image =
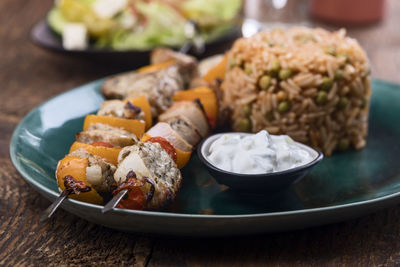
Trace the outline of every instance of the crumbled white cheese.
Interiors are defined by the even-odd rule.
[[[63,29],[62,35],[62,39],[63,47],[68,50],[82,50],[87,48],[88,44],[88,34],[87,29],[85,25],[81,23],[67,23]]]
[[[104,18],[111,18],[124,9],[127,4],[127,0],[97,0],[93,5],[93,9],[94,11],[99,17]]]

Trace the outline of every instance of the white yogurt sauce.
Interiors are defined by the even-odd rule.
[[[308,151],[298,145],[287,135],[269,135],[267,131],[263,130],[258,133],[245,136],[238,134],[227,134],[223,135],[213,142],[210,147],[208,153],[209,153],[208,160],[214,165],[220,169],[236,173],[245,174],[260,174],[286,170],[311,162],[314,158]]]

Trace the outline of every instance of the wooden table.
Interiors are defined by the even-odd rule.
[[[0,170],[0,265],[49,265],[54,266],[75,264],[82,265],[242,265],[302,265],[306,266],[345,265],[400,265],[400,206],[394,207],[365,217],[341,223],[297,231],[239,238],[209,239],[194,239],[167,237],[152,237],[135,234],[122,233],[93,224],[60,210],[56,214],[53,219],[43,223],[38,222],[39,214],[50,204],[27,184],[13,166],[9,158],[9,141],[12,133],[18,122],[34,107],[50,97],[81,84],[114,73],[118,70],[52,54],[36,47],[30,42],[29,33],[31,26],[44,16],[53,1],[1,0],[0,5]],[[385,79],[400,83],[398,72],[400,68],[400,1],[391,0],[385,21],[377,25],[349,29],[349,34],[357,38],[367,51],[372,63],[374,77]]]

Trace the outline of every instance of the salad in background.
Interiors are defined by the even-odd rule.
[[[55,6],[48,12],[47,22],[54,31],[62,36],[64,48],[70,50],[78,50],[87,48],[90,42],[94,48],[109,48],[117,50],[128,50],[132,49],[143,50],[148,50],[158,46],[178,47],[184,44],[186,40],[184,27],[188,20],[195,22],[203,39],[208,42],[224,34],[237,24],[237,17],[242,5],[242,0],[60,0],[55,2]]]

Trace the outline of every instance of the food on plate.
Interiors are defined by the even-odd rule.
[[[103,116],[108,116],[129,119],[143,120],[146,124],[146,130],[152,126],[152,118],[151,109],[150,105],[145,96],[141,96],[137,97],[131,98],[123,100],[113,100],[103,101],[96,115]]]
[[[75,141],[72,145],[69,151],[69,153],[71,153],[76,150],[81,149],[82,149],[93,155],[98,156],[104,159],[114,165],[117,165],[119,152],[121,151],[121,147],[113,147],[110,143],[103,141],[98,141],[91,144],[82,143],[82,142]]]
[[[136,49],[141,50],[148,50],[158,46],[181,46],[186,41],[185,28],[186,23],[190,20],[195,22],[203,39],[207,42],[215,39],[230,30],[237,22],[236,18],[241,6],[241,0],[154,0],[150,1],[140,0],[61,0],[56,2],[48,14],[47,21],[51,28],[57,33],[62,35],[66,49],[84,49],[83,42],[88,43],[80,35],[79,39],[69,33],[72,24],[79,24],[80,29],[85,30],[93,42],[95,48],[110,48],[118,50]]]
[[[203,79],[208,82],[210,83],[215,80],[218,79],[224,80],[222,79],[224,79],[227,62],[227,58],[225,55],[218,63],[213,66],[204,74]]]
[[[127,194],[126,198],[122,199],[117,206],[121,208],[155,210],[162,209],[175,198],[182,180],[180,170],[189,160],[193,150],[200,140],[208,135],[210,130],[207,113],[203,107],[202,102],[207,106],[208,113],[217,112],[217,106],[210,103],[217,101],[215,95],[210,88],[197,88],[177,97],[179,101],[173,102],[174,92],[164,93],[163,97],[168,97],[171,101],[163,110],[159,110],[158,122],[152,127],[152,108],[155,104],[151,100],[151,95],[128,95],[119,99],[107,100],[102,103],[96,115],[91,114],[86,116],[82,131],[76,135],[76,140],[71,147],[68,155],[60,161],[57,167],[57,176],[60,190],[67,190],[74,193],[73,197],[79,200],[97,204],[103,204],[105,199],[109,199],[112,195]],[[162,49],[152,54],[156,63],[141,71],[140,75],[158,74],[171,67],[178,69],[186,65],[185,73],[197,73],[197,63],[190,57]],[[173,77],[161,76],[162,80],[155,80],[158,84],[163,83],[163,79],[170,81]],[[174,64],[160,67],[161,63],[169,61],[173,57]],[[110,90],[114,90],[113,85],[109,84]],[[131,86],[128,82],[123,86]],[[145,126],[149,129],[144,133]],[[183,86],[180,90],[187,88]]]
[[[63,47],[68,50],[82,50],[87,48],[88,46],[88,34],[87,29],[84,24],[80,23],[69,23],[67,24],[66,24],[63,30],[62,35]]]
[[[366,144],[368,122],[369,102],[371,94],[370,75],[370,67],[365,53],[356,40],[347,37],[344,30],[331,33],[322,29],[292,28],[284,31],[279,29],[262,32],[251,37],[237,40],[228,54],[228,62],[222,86],[222,108],[231,112],[230,120],[233,131],[256,132],[264,129],[273,134],[287,134],[297,141],[309,144],[321,150],[328,156],[336,150],[342,150],[351,147],[361,150]]]
[[[200,61],[198,67],[201,78],[202,77],[206,74],[207,74],[209,70],[218,64],[223,60],[224,56],[223,54],[216,54],[218,55],[211,56]],[[223,71],[225,72],[225,68]]]
[[[197,87],[197,88],[179,91],[174,94],[173,99],[175,102],[182,101],[194,100],[198,99],[203,107],[210,125],[214,129],[215,129],[218,116],[219,108],[218,99],[215,92],[211,88],[205,87]]]
[[[206,137],[209,133],[209,125],[206,116],[203,114],[205,113],[200,101],[181,101],[175,103],[167,110],[159,116],[159,121],[166,122],[178,115],[182,117],[186,117],[188,122],[189,121],[197,128],[194,130],[198,132],[202,138]]]
[[[107,190],[113,179],[113,172],[115,172],[115,166],[107,162],[100,157],[91,155],[82,149],[79,149],[74,151],[59,161],[57,168],[56,175],[59,187],[61,191],[66,189],[66,180],[72,182],[80,182],[84,184],[88,190],[80,193],[76,192],[69,197],[82,201],[95,204],[99,204],[103,203],[103,197],[98,193]]]
[[[91,144],[98,142],[105,142],[109,144],[113,147],[122,147],[133,144],[138,140],[135,134],[129,132],[122,128],[110,126],[106,124],[98,123],[94,123],[89,126],[84,128],[84,131],[77,133],[75,137],[77,141],[82,143]]]
[[[141,108],[135,105],[130,101],[113,100],[109,100],[107,101],[103,101],[100,108],[97,113],[97,115],[102,116],[106,116],[117,117],[127,119],[131,119],[144,120],[145,115]]]
[[[152,210],[157,210],[162,208],[169,204],[175,197],[180,187],[182,181],[182,177],[180,171],[172,158],[162,147],[158,142],[139,142],[133,146],[125,147],[120,153],[118,161],[119,162],[117,170],[115,171],[114,178],[119,184],[123,183],[132,176],[132,171],[135,177],[139,182],[138,190],[139,188],[145,196],[141,209]],[[124,207],[124,202],[120,201],[121,207]]]
[[[137,137],[141,137],[145,130],[145,122],[141,120],[135,120],[109,116],[93,115],[87,115],[84,121],[83,129],[84,131],[89,130],[106,130],[109,126],[125,130],[133,134]]]
[[[335,150],[346,150],[351,145],[360,150],[365,144],[370,94],[369,65],[365,54],[356,41],[345,36],[345,31],[330,33],[321,29],[293,28],[286,31],[272,30],[257,34],[250,38],[238,40],[230,51],[220,57],[208,60],[201,71],[195,58],[166,49],[158,49],[152,52],[151,65],[107,79],[100,90],[108,100],[103,102],[96,115],[86,115],[82,132],[78,133],[68,155],[58,164],[57,177],[60,189],[70,184],[75,186],[73,197],[93,203],[102,203],[104,197],[113,195],[116,201],[125,194],[129,194],[116,206],[121,208],[155,210],[163,209],[177,196],[182,180],[180,169],[188,162],[195,147],[224,121],[222,119],[226,114],[234,131],[259,133],[241,138],[241,134],[224,135],[212,144],[207,159],[219,168],[233,172],[249,174],[269,173],[290,169],[311,162],[314,158],[307,150],[292,140],[307,143],[329,155]],[[195,83],[202,86],[192,88]],[[276,136],[267,134],[284,134]]]
[[[152,118],[151,107],[149,102],[145,96],[138,96],[140,97],[128,98],[123,101],[127,104],[130,102],[133,105],[138,107],[143,111],[144,115],[143,121],[144,120],[146,124],[146,130],[150,128],[151,127],[153,122]]]
[[[269,135],[267,131],[263,130],[255,134],[245,135],[232,133],[223,135],[217,139],[210,145],[208,153],[205,157],[215,166],[226,171],[243,174],[262,174],[288,170],[311,162],[314,158],[307,150],[296,144],[288,135]]]
[[[145,133],[143,137],[142,136],[141,141],[145,142],[149,141],[154,142],[158,142],[162,144],[166,142],[171,145],[174,149],[175,150],[176,158],[173,158],[175,161],[179,169],[183,168],[189,161],[192,153],[192,151],[185,151],[178,148],[177,147],[177,146],[172,144],[168,139],[164,137],[159,135],[153,138],[150,134],[146,133]],[[162,138],[165,142],[159,142],[158,138]]]
[[[164,138],[169,142],[175,147],[181,150],[186,151],[192,151],[194,147],[190,144],[180,135],[174,130],[172,128],[168,123],[163,122],[159,122],[150,129],[146,134],[151,137],[155,137],[160,136]]]

